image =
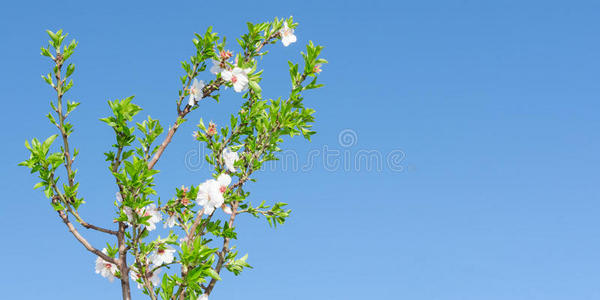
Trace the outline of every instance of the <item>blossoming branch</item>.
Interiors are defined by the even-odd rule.
[[[238,51],[210,28],[203,34],[196,34],[193,43],[197,52],[181,64],[184,72],[181,78],[181,87],[175,100],[177,114],[166,132],[160,122],[148,116],[144,121],[133,124],[133,119],[142,109],[132,101],[134,96],[108,101],[112,114],[100,119],[113,129],[115,139],[105,156],[111,174],[114,178],[116,192],[114,201],[115,215],[107,216],[102,226],[91,224],[79,213],[85,199],[80,195],[74,162],[79,153],[70,140],[74,127],[68,117],[81,103],[73,101],[65,101],[64,96],[73,86],[72,76],[76,68],[69,60],[78,44],[75,40],[65,44],[66,33],[47,31],[50,38],[49,45],[41,48],[41,54],[52,61],[52,71],[42,77],[55,93],[48,119],[59,133],[43,140],[35,139],[24,143],[31,156],[20,164],[27,167],[41,180],[33,188],[41,188],[60,219],[78,242],[95,257],[95,272],[109,281],[120,280],[123,299],[131,299],[132,283],[151,299],[209,299],[224,269],[237,275],[250,266],[247,255],[240,256],[232,244],[237,238],[235,223],[237,216],[244,214],[265,218],[272,227],[283,224],[290,213],[286,203],[252,204],[246,183],[255,181],[253,174],[265,163],[275,159],[285,136],[301,135],[310,141],[314,110],[304,106],[305,91],[323,86],[316,81],[325,60],[319,57],[322,47],[309,42],[302,54],[303,65],[289,61],[288,65],[291,83],[289,94],[273,99],[263,99],[260,83],[263,77],[258,58],[267,54],[267,47],[280,41],[286,47],[298,41],[295,32],[297,25],[291,18],[255,24],[248,23],[248,32],[238,39]],[[196,184],[174,188],[174,193],[167,202],[161,203],[154,188],[157,163],[183,123],[209,99],[219,101],[222,93],[235,94],[243,99],[240,109],[230,115],[229,124],[209,123],[207,128],[201,118],[192,136],[208,149],[206,159],[210,164],[213,177],[195,179]],[[101,249],[87,240],[81,227],[106,234],[107,246]],[[61,145],[54,143],[60,137]]]

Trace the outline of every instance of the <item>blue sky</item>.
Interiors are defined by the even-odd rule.
[[[277,97],[289,91],[286,60],[300,60],[299,52],[310,39],[326,47],[322,55],[330,61],[320,77],[327,87],[306,94],[306,104],[317,110],[316,134],[311,144],[297,138],[286,141],[283,148],[296,151],[300,166],[308,164],[309,153],[320,154],[306,170],[277,167],[258,173],[259,182],[250,186],[253,201],[287,201],[294,212],[286,225],[271,230],[263,219],[240,218],[237,246],[241,253],[247,253],[254,268],[237,277],[227,274],[210,299],[302,299],[519,300],[600,299],[600,174],[600,85],[599,3],[589,1],[431,1],[281,1],[225,3],[193,1],[127,2],[107,1],[5,2],[0,5],[1,44],[0,94],[4,107],[0,184],[4,192],[0,217],[3,299],[119,299],[119,283],[109,283],[93,272],[94,258],[70,236],[40,191],[31,190],[36,180],[16,164],[27,156],[23,140],[53,134],[53,127],[44,119],[52,93],[39,76],[49,71],[49,64],[38,52],[47,39],[44,30],[62,28],[80,43],[73,60],[77,65],[71,97],[83,103],[73,114],[75,129],[72,141],[81,151],[76,165],[86,203],[80,212],[92,222],[108,226],[115,189],[102,154],[113,141],[111,131],[97,119],[108,114],[107,100],[134,95],[146,113],[170,125],[175,115],[174,101],[182,72],[179,62],[193,54],[192,35],[211,25],[231,41],[245,31],[245,21],[257,22],[292,15],[300,24],[297,43],[285,48],[278,43],[260,64],[265,70],[263,88],[265,97]],[[159,163],[158,192],[162,199],[169,199],[175,186],[197,184],[206,179],[211,170],[185,161],[198,148],[190,134],[198,118],[222,122],[242,102],[228,89],[219,105],[207,102],[193,113]],[[373,151],[385,159],[380,170],[363,165],[347,169],[324,164],[323,150],[338,151],[337,162],[351,162],[361,150]],[[102,248],[105,236],[85,232],[93,244]],[[355,139],[341,146],[339,139],[341,131]],[[401,159],[392,162],[389,154],[402,154]]]

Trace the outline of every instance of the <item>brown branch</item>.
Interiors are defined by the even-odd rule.
[[[134,245],[133,249],[135,261],[134,264],[137,270],[137,274],[142,281],[145,289],[147,290],[149,294],[152,299],[156,299],[154,293],[152,286],[148,278],[149,274],[151,276],[155,270],[151,271],[147,271],[148,265],[146,261],[141,259],[139,251],[139,237],[143,234],[143,230],[138,233],[138,228],[136,224],[133,229],[133,241]],[[143,268],[144,272],[140,272]]]
[[[202,217],[204,212],[204,207],[198,213],[189,231],[187,231],[186,239],[187,239],[186,243],[189,248],[192,244],[192,243],[195,238],[195,233],[197,228],[202,221]],[[183,282],[178,288],[175,294],[170,298],[174,300],[179,299],[183,300],[185,296],[185,285]],[[182,264],[181,269],[181,278],[184,283],[187,275],[187,266]],[[205,219],[206,221],[200,229],[202,232],[214,213],[214,211]]]
[[[154,290],[151,283],[145,274],[143,280],[145,289],[147,290],[149,295],[152,300],[157,300],[156,296],[154,292]]]
[[[61,79],[62,75],[61,73],[62,67],[64,62],[63,57],[60,53],[57,53],[57,56],[54,60],[56,64],[56,68],[55,77],[57,81],[57,85],[55,89],[57,92],[57,111],[59,119],[59,128],[63,142],[64,148],[63,147],[64,152],[65,168],[66,168],[68,181],[70,187],[73,187],[74,183],[74,175],[72,171],[72,163],[73,161],[70,154],[67,131],[64,128],[64,122],[67,117],[63,114],[62,105],[62,98],[64,94],[62,88],[66,80]]]
[[[68,212],[70,213],[76,218],[77,222],[87,229],[91,229],[113,235],[117,235],[118,232],[113,230],[108,229],[101,227],[88,223],[82,219],[79,215],[77,211],[73,210],[70,206],[67,205]]]
[[[190,229],[187,235],[187,243],[188,247],[192,245],[191,244],[193,241],[195,237],[195,232],[200,223],[201,223],[203,214],[204,212],[204,208],[202,208],[198,213],[196,218]]]
[[[80,222],[80,224],[84,227],[88,229],[91,229],[106,233],[108,234],[115,235],[117,234],[117,231],[111,230],[96,226],[95,225],[84,222]]]
[[[148,164],[148,168],[152,169],[162,155],[164,151],[172,139],[180,124],[180,119],[181,120],[190,112],[192,107],[188,104],[186,104],[185,108],[180,111],[180,106],[185,94],[185,88],[189,86],[193,77],[188,75],[187,83],[184,87],[181,95],[177,103],[178,117],[177,119],[167,134],[167,135],[161,144],[157,152],[152,159]],[[222,78],[218,78],[217,80],[203,89],[203,95],[202,99],[208,97],[214,91],[219,89],[221,85],[225,83],[225,82]],[[279,33],[275,32],[261,43],[259,47],[251,54],[246,54],[245,60],[249,61],[250,58],[254,56],[267,44],[274,38],[278,37]],[[195,69],[194,72],[195,75]]]
[[[60,217],[68,228],[69,230],[80,243],[89,251],[95,254],[101,258],[106,261],[114,264],[120,267],[120,262],[111,257],[99,250],[95,248],[79,233],[75,227],[70,221],[67,214],[63,210],[59,210],[58,213]]]
[[[97,255],[106,261],[110,262],[118,266],[120,266],[119,262],[113,258],[110,257],[92,246],[78,231],[69,219],[67,213],[63,210],[57,210],[58,214],[70,231],[79,242],[88,250],[93,253]],[[71,210],[70,205],[69,207],[64,196],[58,189],[57,185],[52,183],[52,187],[56,194],[53,198],[51,202],[55,203],[59,201],[58,199],[60,199],[66,204],[68,209]],[[51,174],[51,182],[54,182],[54,174]]]
[[[122,294],[123,300],[130,300],[131,296],[129,280],[129,269],[127,265],[127,250],[125,240],[125,232],[127,225],[123,222],[119,222],[119,229],[117,235],[118,242],[119,264],[121,286],[122,290]]]
[[[152,169],[159,159],[168,145],[171,141],[180,124],[182,124],[178,121],[190,111],[187,112],[185,111],[189,109],[186,107],[180,114],[177,120],[174,125],[170,128],[168,133],[164,140],[161,144],[157,152],[153,157],[151,161],[148,164],[148,169]]]
[[[230,238],[225,237],[223,242],[223,246],[220,252],[217,254],[219,257],[217,264],[215,268],[216,273],[219,274],[224,264],[226,256],[229,251],[229,246]],[[230,228],[232,227],[236,216],[239,203],[237,201],[233,203],[232,212],[228,224]],[[205,290],[205,293],[209,296],[217,281],[217,279],[212,278]]]
[[[171,297],[172,300],[176,300],[178,299],[183,300],[184,298],[185,291],[183,282],[179,287],[175,294]]]
[[[148,164],[148,168],[152,169],[160,158],[176,132],[184,117],[190,112],[192,107],[188,104],[183,110],[180,110],[180,106],[185,94],[185,87],[189,86],[193,76],[188,76],[187,85],[185,85],[182,93],[177,103],[178,118],[170,129],[160,146],[157,152]],[[187,235],[187,246],[190,247],[195,237],[195,233],[202,220],[204,208],[198,214]],[[225,83],[222,78],[218,78],[215,82],[205,87],[203,91],[203,98],[208,97],[214,91],[219,89],[221,85]],[[253,54],[245,53],[245,61],[249,61],[250,58],[254,56],[267,44],[274,38],[278,37],[278,32],[276,32],[263,41],[253,52]],[[172,299],[183,299],[185,296],[185,291],[184,284],[181,284]],[[232,226],[235,218],[235,211],[237,208],[238,203],[236,202],[233,209],[229,225]],[[222,267],[225,258],[224,255],[219,256],[218,273]],[[187,270],[186,266],[182,266],[181,274],[183,280],[187,275]],[[211,213],[201,229],[201,233],[204,227],[209,221],[212,216]],[[227,248],[229,243],[229,238],[226,238],[224,242],[224,248]],[[212,290],[215,284],[211,280],[211,285],[205,288]]]
[[[260,134],[259,137],[259,142],[260,148],[257,152],[252,154],[251,160],[260,158],[269,145],[268,141],[271,137],[271,135],[277,131],[281,126],[280,122],[276,120],[276,124],[274,128],[268,132],[265,132],[264,137],[263,135],[264,141],[260,139]],[[229,246],[230,238],[225,237],[223,241],[223,246],[220,252],[217,254],[219,258],[215,267],[216,274],[219,274],[225,262],[226,256],[229,251]],[[242,175],[238,182],[231,186],[232,189],[237,188],[240,190],[243,185],[249,178],[249,177],[254,171],[251,165],[248,164],[246,165],[251,167]],[[236,215],[239,213],[237,211],[239,204],[237,201],[232,203],[232,213],[229,220],[228,224],[231,229],[235,220]],[[209,296],[212,291],[217,281],[214,277],[209,283],[204,292]],[[244,213],[244,210],[240,211]]]
[[[191,110],[193,108],[188,104],[186,104],[185,108],[180,112],[175,122],[167,134],[167,135],[159,147],[158,151],[156,153],[148,164],[148,169],[152,169],[162,155],[164,151],[168,145],[171,141],[175,133],[185,117]],[[213,92],[219,89],[224,82],[225,81],[220,78],[214,82],[204,88],[203,93],[203,99],[209,96]]]
[[[255,56],[259,55],[259,53],[265,45],[266,45],[274,38],[275,38],[279,37],[279,33],[280,32],[276,31],[267,38],[255,49],[251,55],[249,53],[245,53],[246,59],[246,61],[249,61],[250,58]]]
[[[64,94],[62,89],[66,79],[62,79],[62,75],[61,71],[64,62],[62,54],[58,53],[56,58],[53,59],[56,65],[55,77],[57,80],[57,84],[55,88],[57,95],[57,107],[55,111],[57,112],[59,119],[59,123],[56,125],[60,131],[63,142],[64,163],[67,173],[68,184],[71,188],[75,185],[74,180],[75,175],[72,169],[73,160],[70,154],[67,130],[65,130],[64,124],[67,114],[63,114],[62,98]],[[57,192],[67,208],[67,213],[63,210],[59,210],[58,213],[61,218],[70,231],[75,237],[85,248],[103,259],[116,265],[121,267],[121,263],[105,254],[92,246],[77,230],[68,218],[68,213],[71,213],[82,226],[88,229],[91,229],[110,234],[116,235],[118,232],[107,229],[85,222],[71,206],[68,200],[73,200],[71,199],[66,199],[59,191],[57,186],[53,184],[53,189]]]

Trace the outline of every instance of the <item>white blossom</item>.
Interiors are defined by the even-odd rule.
[[[201,99],[203,98],[203,93],[202,89],[204,88],[205,84],[202,80],[199,81],[195,78],[192,85],[189,89],[189,96],[188,105],[193,106]]]
[[[234,164],[238,159],[239,161],[239,156],[237,152],[231,151],[229,148],[225,148],[222,154],[222,157],[224,161],[224,163],[229,172],[236,172],[236,170],[234,166]]]
[[[146,221],[150,224],[146,226],[149,231],[156,229],[156,224],[162,220],[162,216],[160,212],[157,208],[155,204],[151,204],[147,206],[140,209],[133,209],[127,206],[123,207],[123,211],[127,217],[127,222],[130,226],[134,220],[134,213],[139,216],[145,217],[150,216],[150,218]]]
[[[223,70],[221,73],[222,78],[232,83],[235,91],[240,92],[244,91],[248,89],[249,80],[248,78],[248,74],[252,68],[243,69],[236,66],[233,70]]]
[[[203,294],[197,299],[200,300],[208,300],[208,296],[207,294]]]
[[[168,264],[174,261],[174,254],[176,250],[172,248],[169,246],[160,246],[159,248],[152,253],[149,257],[150,261],[156,266],[160,266],[164,264]]]
[[[146,221],[150,224],[145,227],[150,231],[156,229],[156,223],[160,222],[162,220],[162,216],[160,212],[157,208],[155,204],[150,204],[142,209],[142,216],[151,216],[149,217],[151,218]]]
[[[140,289],[144,289],[144,287],[143,283],[141,283],[142,280],[139,273],[136,268],[132,266],[130,274],[131,279],[137,283],[137,288]],[[161,270],[157,268],[148,279],[154,286],[156,286],[160,284],[160,279],[158,275],[159,274]]]
[[[141,283],[137,281],[142,279],[140,279],[140,275],[136,268],[133,265],[131,268],[130,275],[131,279],[135,282],[137,283],[137,287],[138,289],[142,289],[144,288],[142,283]]]
[[[204,214],[210,214],[214,211],[215,207],[214,203],[224,202],[223,197],[219,190],[219,184],[214,179],[210,179],[201,184],[199,188],[196,200],[199,205],[203,206],[204,210]]]
[[[221,193],[224,193],[227,187],[231,182],[232,181],[231,177],[227,174],[223,173],[225,174],[221,174],[217,177],[217,181],[219,185],[219,189]]]
[[[164,228],[168,228],[167,227],[171,228],[175,226],[177,219],[175,215],[176,214],[173,214],[169,216],[169,217],[166,221],[164,225]]]
[[[124,208],[123,206],[123,211],[125,214],[127,218],[127,222],[130,226],[133,221],[134,217],[133,216],[133,209],[131,207],[125,206]]]
[[[215,75],[221,73],[223,70],[222,66],[221,68],[221,63],[218,61],[213,59],[212,62],[213,64],[211,68],[210,67],[210,72]]]
[[[294,34],[294,29],[288,27],[287,21],[283,23],[283,28],[279,30],[281,37],[282,44],[286,47],[293,43],[297,41],[297,38]]]
[[[160,283],[160,279],[159,274],[161,270],[162,269],[156,269],[148,279],[152,284],[154,286],[158,286]]]
[[[200,205],[204,207],[204,214],[210,214],[218,207],[222,206],[224,202],[223,194],[226,190],[227,186],[231,183],[231,177],[226,174],[222,174],[218,176],[217,180],[211,179],[206,181],[200,185],[196,201]]]
[[[112,263],[106,261],[100,257],[96,257],[95,268],[95,272],[106,278],[111,282],[115,279],[115,274],[117,270],[118,270],[116,265]],[[102,253],[107,254],[107,250],[105,247],[102,251]]]
[[[232,210],[230,206],[226,204],[223,204],[221,207],[225,213],[230,215],[232,214]]]
[[[119,203],[123,201],[123,200],[122,196],[120,192],[116,192],[116,201]]]

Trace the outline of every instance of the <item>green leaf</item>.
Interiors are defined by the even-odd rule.
[[[254,81],[250,81],[249,84],[249,86],[253,89],[256,94],[257,92],[257,94],[262,92],[262,90],[260,86]]]
[[[50,86],[54,86],[53,82],[50,76],[50,74],[47,74],[47,76],[41,75],[41,76],[47,84],[52,85]]]
[[[75,66],[73,64],[69,64],[67,68],[66,75],[66,77],[72,76],[71,75],[74,71],[75,70]]]
[[[41,55],[49,57],[53,57],[52,56],[50,52],[47,48],[42,47],[41,50]]]
[[[56,34],[49,30],[46,30],[47,33],[55,44],[56,43],[58,42],[58,36]]]
[[[44,150],[48,150],[50,146],[58,136],[58,134],[56,134],[49,137],[44,141],[42,146]]]
[[[218,280],[222,280],[218,273],[214,270],[214,269],[211,268],[207,269],[208,275],[209,276],[214,279]]]
[[[74,109],[80,105],[80,103],[78,102],[71,101],[73,102],[67,102],[67,114],[71,113]]]

